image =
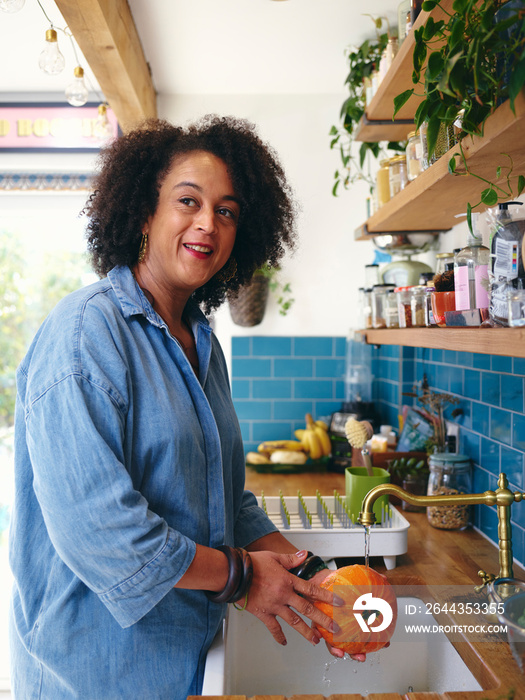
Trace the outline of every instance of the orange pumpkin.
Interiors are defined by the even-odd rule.
[[[329,644],[351,654],[368,653],[377,651],[387,645],[391,638],[395,628],[397,617],[397,602],[395,593],[385,576],[368,567],[361,565],[350,565],[332,572],[323,580],[320,586],[332,592],[345,602],[343,606],[333,606],[319,601],[315,603],[316,607],[333,619],[340,629],[336,634],[319,627],[318,631]]]

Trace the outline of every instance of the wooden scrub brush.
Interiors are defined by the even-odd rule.
[[[367,441],[373,436],[373,429],[371,425],[368,421],[358,421],[351,417],[350,416],[345,425],[345,432],[348,442],[353,448],[361,450],[364,465],[369,476],[373,476],[373,472],[369,450],[365,446]]]

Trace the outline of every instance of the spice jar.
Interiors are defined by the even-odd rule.
[[[413,327],[421,327],[425,326],[425,307],[426,299],[425,286],[417,285],[411,288],[411,295],[410,299],[411,309],[411,323]]]
[[[384,204],[390,200],[390,191],[389,168],[389,159],[380,160],[380,167],[376,174],[376,197],[377,209],[381,208]]]
[[[450,252],[442,252],[437,254],[436,255],[436,275],[443,274],[447,269],[447,264],[452,263],[453,266],[454,260],[454,253]]]
[[[386,305],[386,298],[387,292],[394,289],[394,285],[384,284],[373,285],[371,298],[372,314],[372,328],[386,328],[386,313],[385,309]]]
[[[408,141],[406,149],[407,177],[409,181],[413,181],[422,171],[421,160],[422,151],[419,130],[410,132],[407,137]]]
[[[389,159],[389,174],[390,196],[392,198],[402,190],[406,185],[408,181],[407,175],[406,156],[404,155],[399,155]]]
[[[363,301],[363,316],[364,328],[372,328],[372,306],[371,302],[372,294],[372,288],[363,289],[362,297]]]
[[[397,298],[397,302],[399,326],[401,328],[407,328],[412,327],[411,296],[411,290],[413,285],[410,286],[398,287],[394,290]]]
[[[428,463],[430,472],[428,486],[427,495],[431,496],[440,495],[450,495],[471,492],[471,467],[470,460],[466,455],[447,453],[437,453],[429,456]],[[461,503],[451,505],[436,505],[427,507],[427,517],[429,522],[433,527],[441,529],[465,529],[469,523],[469,506]]]
[[[385,304],[384,309],[385,313],[386,327],[389,328],[399,328],[399,319],[398,308],[397,295],[393,289],[387,292],[385,298]]]
[[[432,305],[432,294],[435,290],[435,287],[431,286],[427,286],[425,289],[425,326],[430,327],[436,325],[433,314]]]

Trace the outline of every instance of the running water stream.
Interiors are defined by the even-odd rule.
[[[364,550],[365,566],[367,567],[369,566],[370,546],[370,526],[364,526],[365,541],[364,544]]]

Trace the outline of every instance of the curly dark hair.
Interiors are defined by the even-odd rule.
[[[175,158],[196,150],[205,150],[220,158],[226,164],[236,195],[240,198],[241,206],[236,238],[232,254],[237,264],[237,272],[226,284],[216,275],[192,295],[208,314],[250,280],[255,270],[266,263],[271,267],[276,267],[287,249],[294,249],[296,234],[296,208],[292,192],[278,158],[272,147],[264,143],[257,134],[253,124],[243,119],[207,115],[200,120],[184,128],[159,119],[146,120],[143,125],[119,138],[101,152],[99,159],[99,172],[94,181],[94,190],[83,209],[90,219],[87,227],[88,249],[94,269],[102,277],[116,265],[133,266],[137,262],[143,227],[149,216],[154,214],[157,207],[160,188]]]

